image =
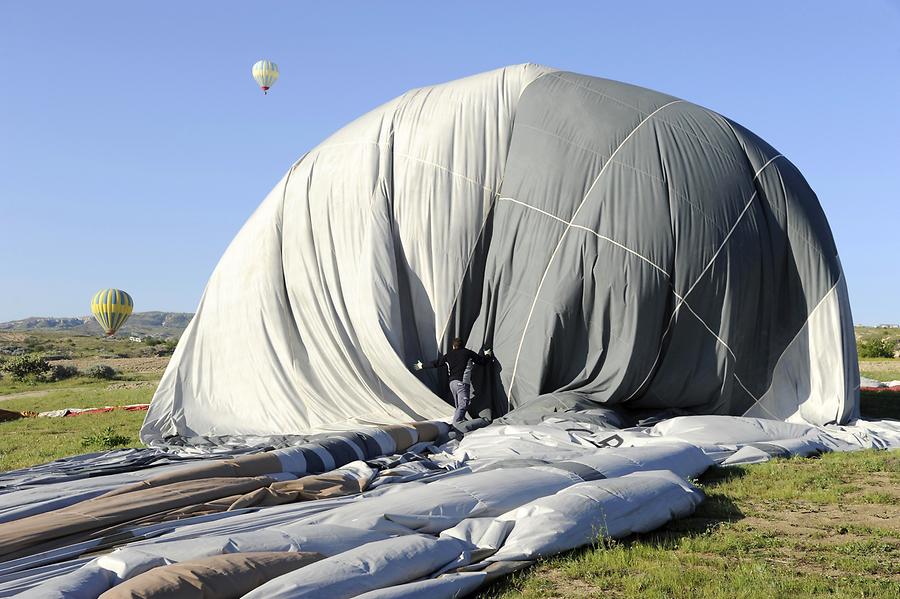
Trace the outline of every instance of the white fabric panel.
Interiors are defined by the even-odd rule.
[[[502,176],[516,105],[524,86],[550,69],[523,64],[408,93],[347,125],[301,159],[273,190],[234,239],[211,276],[195,316],[182,337],[151,404],[141,436],[146,443],[168,436],[304,433],[351,426],[355,423],[394,423],[450,417],[452,409],[432,393],[408,370],[407,363],[418,357],[436,353],[438,337],[448,320],[472,251]]]
[[[833,425],[822,427],[824,432],[833,439],[842,441],[846,445],[842,447],[831,446],[832,450],[850,451],[861,449],[900,449],[900,420],[886,420],[874,421],[856,420],[845,426]]]
[[[495,425],[474,431],[466,435],[454,452],[456,459],[475,460],[527,457],[538,457],[550,461],[567,459],[573,455],[596,450],[596,446],[586,438],[597,440],[617,434],[619,431],[600,431],[592,436],[567,430],[573,427],[572,421],[559,423],[545,422],[539,425]],[[581,423],[573,423],[575,428],[583,431],[586,427]]]
[[[245,599],[287,599],[318,598],[340,599],[354,597],[371,590],[392,586],[424,577],[456,559],[462,554],[471,549],[471,545],[454,539],[436,539],[422,535],[408,535],[367,544],[309,565],[274,579],[245,595]]]
[[[396,452],[397,448],[394,439],[386,432],[382,429],[378,428],[366,429],[366,433],[375,439],[383,455],[390,455]],[[410,429],[411,431],[415,431],[415,429]]]
[[[492,471],[453,477],[416,488],[359,501],[306,520],[309,524],[328,523],[401,534],[412,532],[437,533],[456,524],[465,518],[496,515],[541,496],[549,494],[581,481],[577,476],[562,470],[537,467]]]
[[[68,574],[54,578],[38,586],[26,590],[14,596],[24,599],[58,599],[91,598],[97,597],[113,586],[113,573],[102,569],[82,567]]]
[[[689,416],[669,419],[654,426],[651,430],[651,434],[658,435],[671,439],[677,439],[691,443],[712,443],[720,445],[731,445],[790,438],[800,438],[816,432],[816,427],[804,424],[792,424],[774,420],[723,416]]]
[[[452,459],[472,461],[473,469],[507,459],[538,459],[553,462],[566,460],[585,464],[601,472],[608,477],[620,476],[639,470],[671,470],[685,477],[696,476],[712,464],[709,457],[688,439],[679,442],[680,437],[674,434],[660,440],[649,438],[642,432],[611,431],[603,428],[590,435],[582,423],[548,421],[540,425],[532,426],[519,425],[491,426],[468,434],[452,453]],[[609,440],[616,435],[623,446],[596,447]]]
[[[36,568],[9,576],[0,577],[0,598],[18,596],[48,581],[52,584],[54,577],[63,576],[77,570],[89,560],[89,558],[80,558],[43,568]],[[51,592],[48,596],[53,597],[60,597],[59,593],[55,595]],[[31,597],[36,597],[32,592]]]
[[[544,497],[501,516],[497,519],[516,522],[499,551],[486,561],[513,561],[528,560],[551,555],[596,541],[599,537],[620,538],[630,534],[650,531],[673,519],[691,514],[703,499],[703,493],[670,471],[650,471],[631,474],[620,478],[586,482],[571,486],[550,497]],[[447,531],[446,536],[452,536],[452,531]]]
[[[602,473],[608,478],[621,477],[635,472],[663,470],[670,471],[685,479],[698,476],[713,465],[713,461],[704,452],[694,445],[673,440],[663,444],[638,447],[605,448],[589,454],[574,458],[570,461],[586,464]]]
[[[307,462],[305,457],[300,449],[291,447],[272,451],[271,454],[278,458],[283,469],[288,472],[304,473],[308,472],[307,467]]]
[[[810,314],[807,321],[777,361],[769,388],[744,415],[800,423],[827,424],[859,418],[858,402],[859,374],[853,325],[845,279],[842,274],[840,279]]]
[[[773,457],[768,452],[753,446],[748,445],[742,447],[721,462],[722,466],[732,465],[760,463],[768,461]]]

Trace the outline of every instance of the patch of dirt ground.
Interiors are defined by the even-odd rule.
[[[23,333],[4,332],[0,334],[0,341],[7,342],[12,342],[14,343],[23,342],[27,339],[27,335]]]
[[[107,386],[107,390],[128,389],[147,388],[152,387],[156,387],[157,384],[155,382],[145,381],[134,381],[130,382],[125,382],[113,383]]]
[[[862,360],[858,363],[861,370],[889,370],[898,368],[898,359],[884,359],[882,360]]]
[[[16,399],[30,398],[41,397],[46,396],[50,392],[47,390],[34,390],[36,391],[31,391],[12,393],[13,394],[0,395],[0,401],[4,401]]]
[[[784,537],[801,537],[825,544],[834,543],[845,543],[856,539],[864,540],[871,539],[870,535],[853,532],[870,528],[891,531],[893,537],[900,543],[900,505],[868,504],[849,504],[815,504],[800,506],[792,510],[772,510],[766,513],[766,517],[752,516],[741,519],[740,523],[750,529],[776,533]]]
[[[162,373],[165,369],[170,359],[167,355],[163,357],[114,358],[100,358],[94,357],[88,358],[59,360],[51,363],[56,364],[74,366],[80,370],[85,371],[94,366],[100,364],[104,364],[109,366],[120,372],[133,373]]]

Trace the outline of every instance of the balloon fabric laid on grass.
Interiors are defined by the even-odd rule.
[[[145,443],[170,437],[299,434],[371,423],[450,418],[454,409],[443,400],[447,386],[436,371],[412,372],[407,365],[435,358],[458,336],[474,351],[492,347],[496,363],[475,372],[472,414],[540,419],[547,414],[585,410],[616,414],[622,423],[668,414],[722,414],[821,424],[845,423],[857,417],[859,377],[848,294],[834,240],[818,199],[797,168],[783,155],[741,125],[709,109],[650,89],[535,65],[519,65],[407,92],[357,119],[309,151],[293,165],[236,236],[213,272],[196,314],[183,336],[155,395],[141,434]]]
[[[279,76],[278,66],[273,62],[266,60],[260,60],[252,66],[252,76],[265,94],[277,80]]]
[[[133,299],[127,292],[117,289],[103,289],[94,295],[91,302],[91,311],[97,321],[103,328],[106,335],[111,336],[127,321],[133,311]]]

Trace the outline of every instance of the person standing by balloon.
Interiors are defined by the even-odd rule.
[[[471,379],[473,363],[483,366],[490,364],[493,359],[493,355],[490,349],[485,350],[484,355],[480,355],[464,347],[462,340],[457,337],[452,339],[450,351],[429,362],[424,363],[420,360],[413,364],[413,370],[418,371],[429,368],[435,368],[446,367],[449,378],[449,387],[454,400],[455,410],[452,422],[457,423],[465,420],[471,397]]]

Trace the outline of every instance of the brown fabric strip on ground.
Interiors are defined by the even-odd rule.
[[[69,507],[0,524],[0,556],[19,551],[50,540],[87,531],[102,530],[114,525],[150,515],[211,501],[233,495],[243,495],[261,487],[265,487],[275,481],[268,477],[243,477],[239,478],[213,478],[175,483],[156,488],[148,488],[123,495],[98,497]]]
[[[202,559],[186,561],[155,568],[125,581],[100,595],[101,599],[236,599],[272,579],[322,559],[323,555],[307,552],[245,552],[220,555]]]
[[[417,442],[418,437],[418,433],[414,427],[399,425],[392,425],[383,427],[383,431],[391,437],[395,444],[397,452],[401,452],[408,448]]]
[[[260,488],[245,495],[233,503],[229,510],[251,507],[264,506],[271,506],[308,500],[313,500],[362,493],[369,485],[372,479],[368,478],[363,479],[348,471],[338,470],[323,474],[306,476],[296,480],[276,482],[265,488]]]
[[[261,453],[232,459],[222,460],[217,460],[149,478],[141,482],[117,488],[107,493],[102,497],[107,497],[170,484],[178,482],[210,478],[239,477],[253,477],[282,472],[283,468],[277,457],[269,453]]]
[[[113,496],[183,481],[217,477],[240,477],[259,476],[281,472],[283,468],[279,459],[267,451],[266,452],[224,460],[217,460],[155,476],[138,483],[121,487],[108,492],[103,496]],[[440,434],[440,430],[434,422],[417,422],[406,425],[391,425],[378,428],[391,436],[396,446],[396,451],[401,452],[420,441],[434,441]]]
[[[0,422],[3,422],[17,420],[25,417],[25,414],[22,412],[0,409]]]
[[[436,424],[427,421],[425,422],[417,422],[412,424],[418,433],[418,442],[433,441],[440,435],[440,430]]]
[[[135,528],[164,522],[175,521],[189,517],[225,512],[244,495],[233,495],[206,502],[166,511],[159,512],[148,516],[132,519],[109,527],[84,531],[74,534],[49,540],[3,556],[4,561],[37,554],[46,551],[89,540],[95,540],[99,544],[86,549],[84,553],[94,553],[100,550],[110,549],[136,540],[144,536],[135,536],[132,532]]]
[[[191,505],[149,517],[140,523],[143,525],[171,521],[176,521],[188,517],[206,515],[228,511],[232,504],[244,495],[233,495],[202,503]]]

